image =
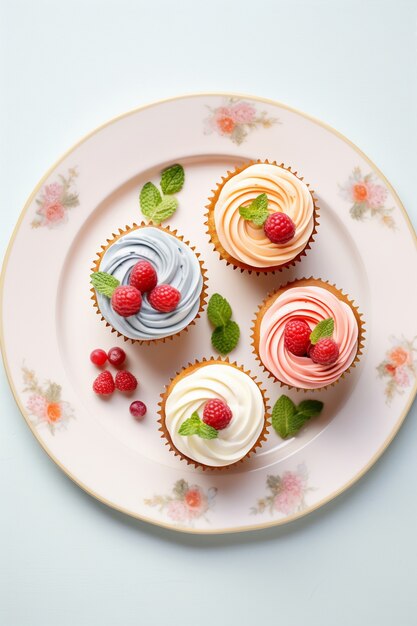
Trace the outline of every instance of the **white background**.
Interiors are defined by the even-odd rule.
[[[417,90],[416,67],[417,3],[413,0],[305,0],[199,1],[126,0],[54,1],[0,0],[0,175],[1,247],[4,251],[26,197],[49,166],[85,133],[115,115],[153,100],[192,91],[236,91],[274,98],[319,117],[346,135],[371,157],[395,187],[416,226],[415,162]],[[417,606],[415,589],[417,506],[416,406],[410,413],[399,434],[378,464],[352,489],[316,513],[284,527],[234,536],[204,537],[179,535],[135,521],[106,508],[73,485],[39,448],[16,407],[2,371],[0,415],[0,624],[7,626],[209,625],[264,623],[331,626],[414,625]],[[30,311],[22,285],[21,304]],[[28,263],[28,280],[42,280],[42,276],[31,277]]]

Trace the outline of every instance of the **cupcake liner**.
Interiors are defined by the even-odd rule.
[[[216,188],[211,190],[212,196],[210,196],[208,205],[206,205],[207,211],[206,215],[207,219],[204,224],[207,228],[207,233],[213,246],[215,251],[219,254],[220,258],[226,261],[227,265],[231,265],[235,269],[256,273],[257,275],[267,273],[274,273],[295,265],[300,261],[310,247],[315,238],[319,224],[319,208],[317,204],[317,199],[314,194],[314,191],[309,189],[313,202],[314,209],[313,214],[314,223],[312,233],[303,250],[295,257],[290,261],[282,265],[260,268],[254,267],[241,262],[230,255],[223,247],[218,237],[215,225],[214,214],[214,209],[224,184],[234,176],[254,164],[267,164],[276,165],[290,172],[301,181],[304,181],[303,177],[299,176],[297,172],[292,170],[291,166],[285,166],[283,162],[279,164],[275,161],[257,159],[248,162],[241,166],[236,166],[233,171],[227,171],[227,175],[222,177],[222,182],[217,184]],[[305,183],[308,188],[309,184]]]
[[[102,315],[99,307],[95,289],[92,286],[90,290],[92,294],[91,298],[94,307],[101,320],[110,328],[112,333],[116,333],[117,336],[123,338],[125,342],[137,343],[146,345],[160,343],[164,343],[168,339],[173,339],[189,329],[201,316],[207,301],[207,271],[204,266],[200,253],[181,235],[179,235],[177,230],[172,230],[166,226],[142,223],[138,224],[134,223],[130,226],[126,225],[124,229],[118,228],[118,234],[112,233],[111,239],[106,239],[107,243],[101,246],[101,250],[97,254],[90,271],[95,272],[99,271],[99,267],[104,254],[109,247],[120,238],[126,234],[132,231],[147,227],[157,228],[175,237],[179,240],[187,245],[195,254],[200,265],[203,282],[200,298],[200,307],[194,319],[182,330],[174,334],[164,337],[148,340],[132,339],[122,334],[109,323]]]
[[[257,360],[264,371],[269,377],[278,382],[282,387],[311,393],[317,391],[322,391],[327,388],[335,386],[343,378],[354,368],[359,361],[363,351],[366,330],[362,315],[353,301],[344,293],[333,284],[321,279],[312,277],[306,278],[296,279],[290,282],[268,294],[258,308],[252,327],[251,340],[253,351]],[[346,303],[351,309],[354,315],[358,325],[358,343],[357,352],[355,358],[350,365],[340,376],[336,381],[318,388],[310,389],[301,388],[284,383],[275,377],[264,365],[260,357],[259,351],[260,329],[263,316],[275,299],[286,290],[295,286],[299,287],[306,286],[317,286],[328,290],[340,300]]]
[[[172,377],[161,396],[161,400],[158,404],[160,418],[157,420],[160,425],[161,438],[166,440],[166,444],[172,452],[182,460],[186,461],[187,465],[192,465],[196,468],[201,468],[205,470],[221,471],[237,465],[256,452],[257,448],[261,447],[267,436],[269,423],[269,399],[266,395],[265,391],[255,376],[253,376],[250,370],[246,370],[235,362],[231,362],[228,358],[223,359],[212,357],[208,359],[204,358],[200,361],[196,360],[194,363],[190,363]],[[225,466],[219,467],[208,466],[198,462],[182,454],[174,445],[165,424],[165,407],[167,399],[175,385],[181,378],[190,374],[199,368],[214,363],[232,366],[250,376],[257,385],[262,394],[265,410],[264,425],[261,433],[255,443],[246,455],[234,463]]]

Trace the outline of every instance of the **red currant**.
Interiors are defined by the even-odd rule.
[[[90,357],[91,362],[96,365],[100,367],[104,365],[107,360],[107,355],[105,351],[101,349],[96,349],[91,352]]]
[[[131,403],[129,409],[131,414],[137,421],[141,421],[146,413],[147,409],[146,405],[141,401],[137,400]]]
[[[124,350],[122,348],[118,347],[114,347],[109,350],[107,355],[109,362],[113,365],[117,367],[122,365],[124,362],[126,358],[126,354]]]

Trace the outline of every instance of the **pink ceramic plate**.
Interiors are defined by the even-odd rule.
[[[1,339],[6,369],[16,401],[38,442],[67,475],[94,497],[134,517],[177,530],[201,533],[216,533],[259,528],[285,523],[318,508],[352,485],[384,451],[400,427],[415,394],[417,345],[416,307],[417,291],[410,289],[408,277],[416,275],[416,239],[399,198],[380,171],[357,147],[326,125],[284,105],[252,97],[223,94],[199,94],[162,101],[127,113],[95,130],[65,154],[41,180],[26,203],[8,249],[2,276],[2,318]],[[273,401],[282,393],[280,386],[267,378],[256,363],[250,344],[250,326],[258,305],[268,291],[292,278],[313,275],[337,284],[357,302],[367,322],[366,348],[358,367],[336,386],[316,396],[325,402],[323,414],[290,440],[284,442],[272,431],[262,450],[246,462],[225,473],[196,471],[174,457],[162,443],[156,421],[158,396],[173,373],[191,360],[211,356],[210,329],[205,313],[187,333],[163,344],[144,346],[126,344],[101,323],[91,303],[89,275],[94,255],[114,230],[141,219],[137,194],[147,180],[157,181],[162,167],[179,161],[185,167],[186,184],[178,196],[181,205],[169,222],[198,248],[208,269],[209,293],[220,292],[229,299],[243,335],[232,356],[260,378]],[[211,248],[203,225],[205,208],[212,186],[229,167],[257,158],[281,161],[299,171],[315,190],[321,210],[321,224],[313,247],[295,268],[270,276],[244,275],[221,262]],[[104,403],[90,391],[96,372],[88,357],[94,347],[125,346],[131,368],[141,380],[140,396],[148,406],[147,418],[140,425],[130,417],[127,400],[119,395]],[[16,285],[25,284],[27,307],[16,306]],[[28,263],[34,280],[27,282]]]

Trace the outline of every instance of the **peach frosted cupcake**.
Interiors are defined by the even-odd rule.
[[[288,284],[267,297],[260,307],[253,326],[253,344],[255,353],[261,364],[270,375],[281,383],[290,387],[309,390],[319,389],[335,383],[354,366],[362,352],[364,331],[361,316],[351,300],[337,288],[322,280],[310,278],[296,280]]]
[[[213,358],[187,366],[171,380],[162,396],[160,407],[160,421],[162,434],[170,448],[176,455],[197,467],[216,469],[223,469],[240,461],[247,457],[261,445],[267,432],[267,412],[265,392],[250,374],[235,363]]]
[[[238,167],[232,172],[228,172],[214,191],[208,206],[207,226],[211,241],[222,259],[243,270],[266,272],[282,269],[296,263],[311,245],[318,223],[318,210],[314,196],[303,179],[282,164],[257,161]]]

